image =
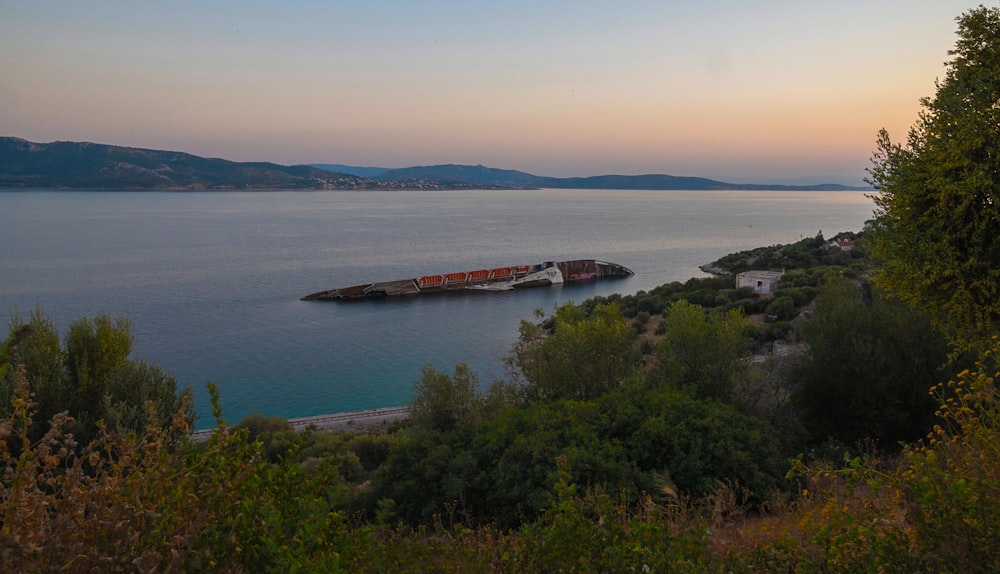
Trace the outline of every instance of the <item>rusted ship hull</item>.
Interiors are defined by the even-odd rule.
[[[385,297],[467,290],[503,290],[596,280],[606,278],[633,276],[632,270],[620,265],[592,259],[557,262],[548,262],[532,265],[502,267],[424,276],[410,279],[369,283],[317,292],[304,296],[301,300],[322,300],[343,301],[373,299]]]

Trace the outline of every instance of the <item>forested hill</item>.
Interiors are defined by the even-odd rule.
[[[546,178],[552,182],[541,185],[545,187],[580,189],[639,189],[662,190],[774,190],[797,191],[836,191],[859,190],[863,188],[846,186],[838,184],[796,185],[730,183],[699,177],[685,177],[660,174],[649,174],[634,176],[610,175],[581,178]]]
[[[202,157],[180,152],[155,150],[79,142],[34,143],[18,138],[0,137],[0,187],[45,187],[83,189],[256,189],[377,188],[379,183],[366,178],[324,170],[305,165],[287,166],[264,162],[244,163]]]
[[[337,164],[320,164],[287,166],[266,162],[237,162],[214,158],[206,158],[182,152],[125,147],[85,142],[37,143],[14,137],[0,137],[0,188],[135,189],[434,189],[523,188],[693,190],[727,190],[750,189],[791,190],[844,190],[861,189],[835,184],[797,186],[728,183],[699,177],[682,177],[660,174],[559,178],[539,176],[519,171],[476,166],[451,164],[394,169],[360,168]]]
[[[809,191],[834,191],[867,189],[836,184],[794,185],[730,183],[699,177],[685,177],[662,174],[628,175],[607,175],[588,177],[559,178],[539,176],[515,170],[505,170],[481,166],[447,164],[443,165],[409,167],[398,169],[385,169],[377,178],[387,181],[431,180],[458,183],[526,188],[683,190],[786,190]],[[346,173],[359,173],[349,166],[338,166]]]

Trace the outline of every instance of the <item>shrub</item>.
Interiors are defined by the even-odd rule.
[[[786,321],[794,318],[798,311],[794,301],[790,296],[779,296],[770,302],[764,311],[768,321],[772,322],[777,321]]]

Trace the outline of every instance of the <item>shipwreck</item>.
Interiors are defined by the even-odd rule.
[[[373,299],[388,297],[469,290],[499,291],[596,280],[607,278],[623,278],[635,274],[623,265],[591,259],[555,262],[547,262],[531,265],[510,266],[422,276],[409,279],[368,283],[322,291],[303,296],[301,300],[339,301]]]

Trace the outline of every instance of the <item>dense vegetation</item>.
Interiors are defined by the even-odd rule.
[[[935,408],[964,421],[951,432],[974,432],[986,448],[992,427],[971,428],[967,419],[996,406],[985,376],[966,374],[930,397],[949,347],[926,319],[874,293],[863,278],[845,279],[840,265],[818,265],[787,272],[818,281],[813,318],[787,333],[803,339],[789,354],[771,354],[765,314],[751,322],[729,294],[706,295],[717,278],[663,286],[654,293],[567,305],[524,325],[508,357],[509,379],[485,386],[462,364],[449,374],[428,366],[415,386],[409,422],[391,432],[377,435],[296,432],[282,419],[253,414],[234,428],[225,424],[215,396],[217,431],[204,445],[188,442],[190,395],[142,360],[132,359],[129,322],[104,316],[76,321],[63,338],[40,310],[14,324],[3,348],[0,390],[10,399],[1,421],[0,559],[8,571],[46,571],[51,569],[320,571],[533,570],[612,571],[648,566],[652,571],[750,569],[793,565],[850,571],[869,558],[839,546],[864,542],[883,555],[878,563],[912,565],[925,558],[898,537],[936,545],[913,534],[917,518],[902,513],[916,496],[937,497],[944,478],[929,473],[926,458],[970,439],[933,426]],[[754,251],[757,255],[831,249],[812,237],[799,244]],[[934,445],[899,448],[930,431]],[[931,534],[946,527],[936,513],[923,526]],[[114,414],[146,402],[140,419]],[[656,314],[637,310],[662,299],[665,306]],[[912,476],[920,476],[927,492],[910,489]],[[800,287],[790,280],[770,300]],[[852,255],[851,265],[864,270],[867,258]],[[943,514],[945,502],[920,507]],[[739,298],[770,299],[742,292]],[[947,520],[965,519],[951,510]]]
[[[881,192],[875,199],[879,209],[872,244],[875,255],[883,261],[880,271],[884,288],[911,305],[919,305],[959,346],[975,347],[1000,325],[1000,185],[1000,110],[996,104],[1000,99],[1000,14],[995,10],[974,10],[960,20],[959,38],[944,79],[939,83],[936,97],[922,99],[924,110],[908,135],[906,146],[892,143],[886,130],[881,131],[870,180]]]
[[[13,322],[0,358],[0,569],[13,572],[72,571],[295,571],[840,572],[963,572],[1000,570],[1000,339],[976,310],[943,316],[923,311],[939,294],[910,293],[895,299],[897,275],[883,271],[909,252],[882,252],[874,263],[866,255],[872,233],[882,243],[896,208],[888,201],[873,228],[854,236],[850,252],[817,237],[737,254],[714,263],[718,272],[783,267],[778,292],[765,296],[734,287],[732,275],[674,283],[634,296],[601,298],[558,308],[522,325],[518,342],[509,350],[507,377],[485,386],[462,364],[449,373],[428,366],[416,384],[408,422],[378,435],[295,432],[286,421],[255,414],[233,427],[223,419],[218,395],[210,384],[217,431],[202,445],[189,441],[190,395],[157,367],[133,357],[129,322],[104,316],[76,320],[63,337],[41,310]],[[979,8],[960,19],[961,46],[1000,45],[1000,10]],[[961,49],[953,66],[970,65]],[[963,269],[983,284],[976,265]]]
[[[48,431],[48,422],[59,413],[69,412],[74,422],[67,424],[67,430],[73,432],[77,441],[87,443],[95,436],[98,420],[111,433],[141,432],[153,421],[165,428],[179,411],[191,423],[190,390],[179,389],[173,376],[145,360],[130,358],[134,342],[130,321],[123,317],[113,319],[105,314],[73,321],[61,342],[57,326],[38,309],[27,320],[15,315],[10,326],[12,336],[8,343],[11,363],[22,366],[32,385],[32,394],[38,410],[33,414],[34,422],[26,438],[34,444]],[[0,377],[0,416],[10,416],[16,386],[12,372]]]

